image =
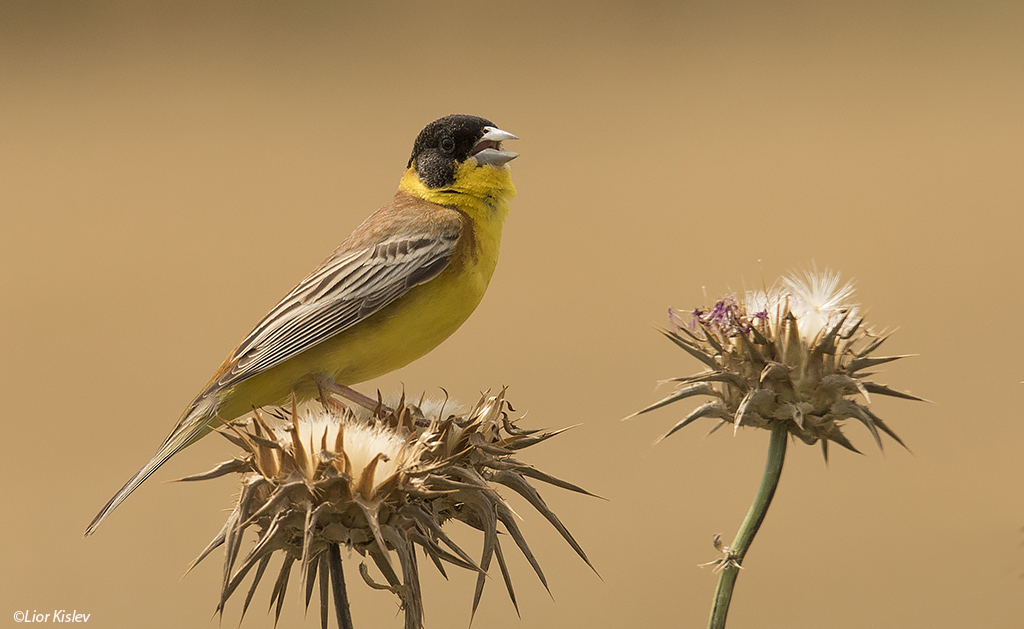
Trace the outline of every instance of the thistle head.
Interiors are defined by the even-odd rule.
[[[840,428],[851,419],[866,426],[881,449],[880,430],[905,447],[903,441],[869,407],[871,393],[915,400],[921,399],[874,381],[867,369],[905,357],[873,355],[889,334],[873,332],[859,315],[852,282],[841,283],[839,273],[814,271],[788,275],[765,290],[726,296],[709,306],[694,308],[688,318],[670,310],[670,328],[662,332],[677,346],[703,363],[706,369],[699,374],[670,380],[678,385],[674,393],[634,415],[638,415],[693,396],[711,397],[676,424],[662,439],[704,416],[720,420],[712,431],[727,424],[769,429],[781,421],[791,434],[808,444],[820,443],[827,461],[829,441],[857,452]]]
[[[341,567],[341,547],[370,560],[384,580],[378,584],[363,561],[359,573],[371,587],[392,591],[400,600],[407,629],[422,627],[422,603],[415,549],[417,545],[443,575],[445,563],[479,573],[472,611],[477,608],[491,559],[496,557],[510,595],[515,603],[497,532],[507,533],[525,555],[546,587],[545,579],[498,488],[504,486],[522,495],[552,523],[589,566],[585,554],[527,479],[532,478],[584,493],[588,493],[513,458],[512,453],[559,433],[518,429],[508,413],[512,410],[502,391],[498,396],[485,395],[468,412],[451,403],[406,403],[403,396],[394,409],[381,405],[373,414],[316,406],[257,412],[247,419],[231,424],[223,434],[242,449],[242,455],[208,472],[182,480],[200,480],[237,472],[243,486],[234,508],[222,530],[195,561],[193,567],[219,546],[225,546],[224,574],[218,611],[222,613],[227,601],[255,567],[255,574],[242,610],[243,616],[272,556],[283,557],[270,602],[279,618],[292,567],[299,565],[308,607],[316,578],[320,578],[322,621],[325,627],[330,593],[333,589],[337,615],[346,607]],[[476,562],[442,530],[444,525],[457,519],[484,533],[483,555]],[[247,531],[255,531],[255,547],[239,562],[240,544]]]

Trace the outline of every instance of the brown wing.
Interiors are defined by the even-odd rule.
[[[462,222],[459,213],[417,199],[411,203],[407,200],[398,207],[386,206],[372,216],[316,270],[296,286],[240,343],[211,388],[224,388],[272,368],[357,324],[402,296],[412,288],[436,277],[448,264],[461,232]]]

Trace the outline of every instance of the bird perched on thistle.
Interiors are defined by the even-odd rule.
[[[502,149],[502,141],[518,139],[484,118],[452,114],[428,124],[419,134],[394,199],[367,218],[329,257],[265,316],[231,353],[187,409],[154,456],[108,502],[85,530],[88,536],[128,496],[174,454],[210,433],[217,426],[265,405],[279,404],[293,393],[300,400],[315,398],[323,388],[356,384],[393,371],[426,354],[454,332],[478,306],[496,267],[503,223],[515,191],[507,164],[518,155]]]

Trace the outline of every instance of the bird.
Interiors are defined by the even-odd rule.
[[[507,163],[519,155],[503,149],[503,142],[519,138],[484,118],[454,113],[429,123],[416,137],[411,155],[394,197],[360,224],[323,263],[297,284],[239,343],[192,402],[152,458],[109,500],[88,526],[84,536],[90,536],[109,514],[173,455],[212,432],[216,428],[259,407],[280,404],[293,395],[300,401],[316,398],[324,388],[337,390],[391,372],[425,355],[452,334],[472,314],[485,293],[497,263],[503,225],[516,192]]]

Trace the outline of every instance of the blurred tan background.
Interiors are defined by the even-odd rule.
[[[419,362],[360,388],[438,393],[441,386],[463,401],[505,384],[527,427],[581,426],[526,453],[530,463],[609,498],[608,503],[547,487],[543,495],[588,551],[602,578],[592,574],[550,526],[522,502],[513,502],[552,586],[550,599],[520,556],[511,558],[523,619],[518,621],[495,572],[474,627],[696,627],[705,625],[716,577],[696,564],[714,559],[713,533],[732,539],[760,480],[768,433],[722,431],[705,441],[710,419],[651,446],[690,406],[681,405],[626,424],[619,419],[665,394],[655,381],[701,369],[656,333],[670,306],[685,309],[815,262],[853,278],[874,327],[899,327],[887,350],[920,355],[890,366],[879,380],[936,401],[932,405],[879,398],[873,406],[914,450],[879,453],[861,426],[847,430],[866,457],[838,450],[826,468],[816,447],[792,446],[779,492],[738,582],[729,627],[1019,627],[1024,621],[1024,457],[1021,210],[1024,201],[1024,9],[1019,3],[772,3],[493,3],[240,3],[235,5],[8,1],[0,5],[0,344],[0,390],[6,405],[1,473],[0,624],[11,625],[16,610],[75,610],[91,614],[90,626],[215,627],[221,551],[182,580],[184,569],[218,530],[234,497],[234,480],[188,485],[161,482],[210,468],[235,450],[223,439],[210,438],[176,457],[86,541],[81,532],[100,506],[153,453],[188,402],[245,332],[369,213],[392,196],[419,128],[448,112],[481,114],[521,137],[512,171],[520,192],[507,223],[499,268],[481,308],[450,340]],[[423,561],[427,627],[466,627],[472,598],[472,576],[454,573],[448,583]],[[356,627],[401,627],[395,599],[361,584],[352,559],[347,566]],[[268,627],[269,580],[258,593],[243,626]],[[302,625],[301,593],[294,579],[280,626]],[[223,627],[236,625],[243,595],[228,605]]]

